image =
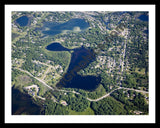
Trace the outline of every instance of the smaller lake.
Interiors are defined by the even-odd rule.
[[[70,50],[64,47],[59,43],[55,43],[57,42],[53,43],[47,46],[46,49],[50,51],[70,51]]]
[[[50,35],[54,35],[62,33],[71,32],[69,31],[79,32],[83,31],[87,28],[89,27],[89,23],[84,20],[86,19],[82,19],[76,18],[77,19],[72,19],[68,21],[63,23],[51,22],[45,22],[43,23],[43,27],[39,29],[41,30],[43,34]]]
[[[19,18],[15,21],[19,24],[19,25],[23,27],[23,26],[27,26],[29,21],[29,18],[27,16],[23,16]]]
[[[143,21],[148,21],[148,15],[140,15],[138,18]]]

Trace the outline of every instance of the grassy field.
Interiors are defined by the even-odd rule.
[[[89,107],[82,112],[78,112],[71,110],[69,110],[69,115],[94,115],[94,111]]]
[[[140,70],[140,68],[135,68],[135,72],[140,74],[145,75],[145,68],[144,68]]]

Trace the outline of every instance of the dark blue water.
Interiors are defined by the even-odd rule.
[[[138,18],[143,21],[148,21],[148,15],[140,15]]]
[[[62,85],[64,86],[62,87],[68,88],[74,88],[81,89],[89,91],[91,91],[95,90],[98,86],[98,85],[100,82],[100,77],[90,76],[82,76],[77,74],[69,81],[63,81],[66,83]],[[58,87],[61,87],[62,82],[61,84],[60,82],[59,86],[57,83]],[[61,79],[64,80],[64,79],[65,78]]]
[[[108,24],[110,23],[108,22],[104,22],[106,26],[106,29],[111,30],[111,29]]]
[[[45,22],[43,23],[43,27],[41,29],[43,34],[50,35],[55,35],[61,33],[62,33],[63,30],[73,30],[75,26],[76,27],[80,27],[81,30],[84,30],[89,27],[89,23],[88,23],[83,19],[72,19],[64,23],[50,22]],[[49,28],[49,30],[44,30],[47,28]]]
[[[23,27],[23,26],[27,26],[28,24],[29,18],[27,16],[23,16],[19,18],[15,21],[19,24],[19,25]]]
[[[149,30],[148,32],[148,28],[147,30],[142,31],[147,34],[148,34]]]
[[[70,51],[70,50],[64,47],[59,43],[55,43],[57,42],[53,43],[47,46],[46,49],[50,51]]]
[[[34,103],[33,104],[32,97],[27,94],[25,94],[21,92],[17,89],[16,90],[13,86],[12,88],[12,115],[20,115],[24,113],[28,115],[41,115],[44,113],[41,113],[41,107]]]
[[[86,67],[93,61],[95,60],[95,54],[90,50],[83,47],[80,48],[72,49],[74,52],[72,53],[71,60],[69,67],[67,71],[63,76],[62,78],[56,86],[60,88],[62,87],[69,88],[75,88],[82,89],[90,91],[95,90],[100,82],[100,77],[92,76],[82,76],[77,74],[77,72]],[[61,50],[58,44],[54,43],[51,45],[46,46],[53,51],[57,51],[58,48],[60,50],[58,51],[64,50],[64,47],[60,47],[62,48]],[[49,48],[49,46],[52,46],[52,48]],[[58,46],[57,50],[56,47],[56,46]],[[68,48],[67,51],[69,50]],[[56,48],[53,48],[54,47]]]

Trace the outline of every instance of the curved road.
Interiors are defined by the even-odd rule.
[[[108,93],[101,97],[97,99],[93,99],[87,98],[89,101],[93,101],[96,102],[103,99],[104,98],[108,97],[110,94],[117,90],[123,88],[121,87],[118,88],[114,90],[109,93]]]
[[[87,97],[84,97],[88,100],[94,102],[96,102],[105,98],[109,96],[110,96],[110,94],[117,90],[121,89],[132,90],[137,92],[146,93],[150,93],[145,91],[129,88],[119,87],[115,89],[101,97],[96,99],[91,99]],[[36,79],[40,82],[42,83],[49,88],[54,91],[54,90],[58,91],[71,92],[76,94],[80,94],[81,95],[80,93],[74,91],[70,91],[64,90],[55,89],[48,85],[42,80],[34,76],[29,72],[19,68],[14,68],[26,73],[32,77]]]
[[[109,93],[108,93],[103,96],[99,98],[95,99],[86,98],[87,100],[96,102],[103,99],[104,98],[108,97],[109,95],[110,97],[110,94],[117,90],[122,89],[131,90],[142,93],[150,93],[145,91],[129,88],[120,87],[118,88],[113,90]]]

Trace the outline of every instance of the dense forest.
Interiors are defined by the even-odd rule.
[[[110,95],[112,96],[117,100],[124,104],[124,107],[127,112],[127,114],[133,114],[133,111],[136,110],[143,111],[144,113],[142,114],[147,114],[148,110],[148,106],[144,98],[144,97],[145,96],[140,93],[135,92],[131,90],[127,91],[123,90],[118,90],[114,92]]]
[[[108,97],[102,100],[97,102],[92,102],[91,107],[95,112],[96,115],[126,115],[127,113],[125,109],[124,108],[123,104],[117,101],[113,98],[112,97]]]

